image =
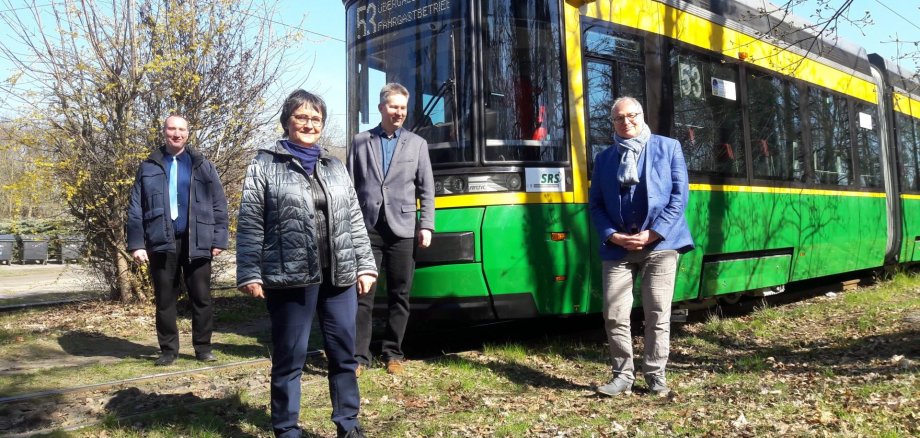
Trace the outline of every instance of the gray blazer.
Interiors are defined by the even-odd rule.
[[[434,230],[434,183],[428,151],[428,145],[425,139],[404,129],[399,132],[399,139],[388,172],[384,176],[382,168],[381,140],[380,136],[381,130],[379,126],[373,129],[357,134],[354,138],[347,157],[347,168],[353,179],[358,199],[367,229],[374,228],[382,208],[385,213],[388,225],[397,236],[403,238],[414,238],[418,228]],[[417,218],[417,199],[421,206],[421,216]]]

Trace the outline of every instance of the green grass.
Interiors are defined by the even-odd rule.
[[[918,436],[920,431],[917,420],[920,373],[916,348],[918,328],[905,322],[907,316],[920,313],[920,277],[901,274],[889,282],[831,297],[821,296],[788,305],[765,306],[743,317],[712,317],[702,323],[682,325],[672,332],[672,358],[679,353],[682,365],[671,367],[668,378],[675,394],[665,399],[648,396],[640,377],[633,394],[612,398],[595,396],[593,388],[611,377],[600,323],[594,343],[583,340],[589,337],[550,333],[532,340],[488,343],[479,351],[462,352],[432,359],[408,361],[406,374],[393,377],[380,368],[369,369],[359,380],[362,400],[361,421],[369,436],[531,437],[536,436]],[[185,412],[135,418],[123,424],[114,422],[64,436],[156,437],[177,436],[270,436],[267,387],[253,390],[246,389]],[[301,423],[307,432],[321,436],[335,435],[323,363],[310,365],[303,381]],[[36,387],[39,376],[55,382],[156,372],[145,358],[124,357],[114,366],[87,366],[0,377],[0,385],[15,386],[14,377]],[[32,345],[36,352],[48,352],[53,343],[38,341],[44,337],[62,337],[70,331],[91,332],[87,327],[76,325],[49,326],[37,331],[15,323],[0,333],[0,351],[23,353],[21,343]],[[224,331],[220,340],[226,360],[265,355],[266,336],[244,331]],[[245,321],[265,311],[228,294],[223,301],[232,321]],[[118,330],[96,327],[106,341],[114,342]],[[891,358],[900,354],[915,362],[907,367]],[[177,362],[176,369],[198,364],[185,358]],[[143,314],[125,313],[128,321]],[[637,356],[641,348],[641,339],[636,338]]]

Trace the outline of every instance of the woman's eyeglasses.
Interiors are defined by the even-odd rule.
[[[312,117],[305,115],[292,115],[291,117],[297,125],[301,126],[305,125],[312,124],[312,126],[323,126],[323,119],[319,117]]]

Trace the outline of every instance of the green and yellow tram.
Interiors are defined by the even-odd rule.
[[[698,248],[682,257],[675,292],[675,302],[780,292],[787,283],[920,260],[920,89],[902,71],[858,47],[815,38],[788,17],[762,12],[763,3],[743,0],[678,1],[674,0],[346,0],[348,47],[348,132],[352,134],[378,124],[377,94],[384,82],[401,82],[412,92],[407,127],[427,139],[436,179],[436,230],[431,248],[418,252],[419,264],[411,297],[413,310],[432,318],[501,319],[599,312],[601,303],[598,241],[589,222],[587,195],[594,156],[611,143],[610,105],[616,96],[631,95],[642,101],[652,131],[681,141],[690,171],[691,193],[687,216]]]

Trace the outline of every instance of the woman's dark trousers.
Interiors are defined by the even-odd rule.
[[[342,434],[358,426],[359,393],[356,375],[357,362],[354,357],[355,325],[357,306],[357,295],[355,287],[338,288],[324,282],[322,287],[318,285],[302,288],[266,290],[266,302],[272,326],[271,413],[273,429],[276,437],[301,437],[301,432],[298,421],[301,398],[301,376],[307,353],[310,330],[314,315],[318,316],[328,362],[329,389],[332,405],[332,420],[336,425],[338,433]]]

